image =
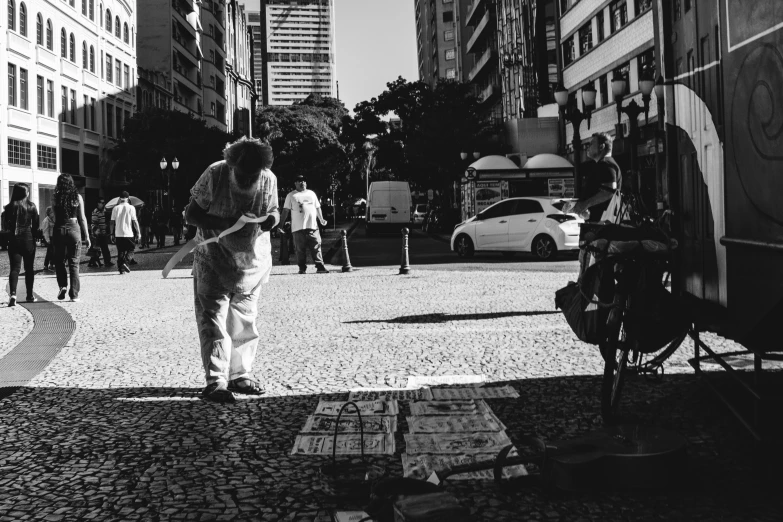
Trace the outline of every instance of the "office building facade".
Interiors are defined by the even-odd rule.
[[[113,162],[108,152],[114,147],[125,122],[135,111],[136,73],[136,1],[72,0],[52,3],[39,0],[8,0],[6,10],[0,18],[0,65],[7,73],[7,81],[0,83],[0,206],[8,202],[14,183],[23,182],[31,187],[31,198],[42,210],[51,204],[56,179],[60,173],[71,173],[85,198],[87,209],[92,208],[100,193],[112,187]]]
[[[468,13],[470,5],[469,0],[414,0],[414,9],[416,25],[419,78],[434,88],[440,78],[463,81],[467,81],[467,73],[471,65],[465,62],[468,58],[465,48],[466,37],[464,25],[460,22]]]

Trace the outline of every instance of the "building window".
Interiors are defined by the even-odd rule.
[[[17,106],[16,87],[16,65],[8,63],[8,102],[9,106]]]
[[[26,69],[20,68],[20,108],[24,110],[28,110],[28,72]]]
[[[574,58],[574,41],[573,36],[563,43],[563,47],[562,51],[563,55],[563,65],[567,66],[573,62]]]
[[[88,58],[87,47],[86,42],[83,42],[82,49],[82,65],[83,69],[87,69],[88,67]]]
[[[454,31],[452,30],[448,30],[444,31],[444,40],[446,41],[450,41],[454,40]]]
[[[216,112],[216,107],[214,102],[213,101],[210,105],[210,114],[213,116],[215,116]]]
[[[54,82],[51,80],[47,80],[47,116],[53,119],[54,111]]]
[[[684,12],[687,13],[691,8],[691,0],[684,0]]]
[[[45,115],[45,107],[44,78],[41,76],[37,76],[37,113],[41,115]]]
[[[111,33],[112,31],[112,17],[111,13],[109,9],[107,9],[105,13],[105,28],[107,32]]]
[[[37,167],[40,169],[53,170],[57,170],[57,148],[39,144],[37,146]]]
[[[64,85],[61,89],[61,114],[60,118],[62,122],[67,122],[68,100],[68,89]]]
[[[611,29],[611,33],[615,33],[617,31],[627,23],[627,5],[626,0],[617,0],[610,5]]]
[[[111,56],[112,55],[106,54],[106,81],[110,83],[113,83],[112,72],[113,60]]]
[[[77,113],[76,94],[75,90],[70,90],[70,114],[71,124],[76,125],[78,124],[77,119]]]
[[[71,32],[69,40],[70,44],[69,50],[70,48],[69,58],[71,62],[75,63],[75,37],[73,33],[72,34]]]
[[[94,0],[89,0],[89,18],[92,22],[94,19]]]
[[[646,79],[650,79],[655,80],[656,76],[656,69],[654,49],[652,48],[637,57],[637,71],[639,80]]]
[[[128,65],[124,65],[124,84],[126,88],[126,89],[130,87],[130,70]]]
[[[115,17],[115,37],[119,39],[120,37],[121,39],[121,26],[119,16]]]
[[[446,78],[449,79],[455,79],[456,77],[456,69],[454,68],[447,68],[446,71]]]
[[[8,163],[12,165],[31,167],[30,146],[30,142],[8,138]]]
[[[604,106],[609,104],[608,91],[608,79],[607,75],[604,75],[599,78],[600,101],[601,105],[599,106]]]
[[[46,37],[46,48],[51,51],[53,50],[53,29],[52,25],[51,20],[47,20]]]
[[[599,43],[604,41],[605,37],[604,24],[604,18],[603,11],[599,11],[596,16],[597,34]]]
[[[579,35],[580,55],[586,54],[593,46],[593,40],[592,23],[588,22],[583,26],[579,29]]]
[[[116,133],[118,139],[121,135],[122,130],[123,126],[122,121],[122,110],[118,105],[116,108],[115,106],[117,131]]]
[[[65,28],[61,29],[61,57],[63,58],[67,58],[67,34]]]
[[[123,27],[123,37],[124,43],[128,44],[129,42],[129,29],[127,23],[125,23]]]
[[[38,13],[36,21],[36,44],[43,46],[44,37],[43,22],[42,16]]]
[[[88,101],[88,96],[84,95],[83,98],[83,124],[85,129],[90,129],[89,124],[89,119],[88,114],[89,110]]]
[[[454,60],[456,55],[456,50],[454,49],[447,49],[445,52],[445,56],[446,60]]]
[[[122,66],[120,60],[115,60],[115,68],[116,78],[115,78],[117,86],[122,87],[121,74]]]
[[[643,12],[651,8],[652,6],[652,0],[635,0],[635,15],[637,16]]]
[[[90,102],[90,120],[89,118],[90,124],[90,129],[94,131],[96,130],[95,118],[96,108],[96,99],[91,97]]]
[[[23,2],[20,3],[19,16],[19,33],[23,36],[27,37],[27,11],[26,6]]]
[[[8,28],[11,30],[16,30],[16,8],[14,0],[8,0]]]
[[[89,68],[90,72],[95,73],[95,56],[94,47],[90,45],[89,58]]]
[[[444,22],[453,22],[454,20],[454,16],[453,11],[444,11],[442,15],[443,21]]]
[[[113,105],[106,103],[106,116],[107,120],[106,125],[106,134],[110,137],[114,137],[114,109]]]

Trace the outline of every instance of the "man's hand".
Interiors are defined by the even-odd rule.
[[[570,213],[579,215],[585,212],[588,208],[585,202],[579,201],[566,213]]]
[[[325,219],[321,218],[319,218],[319,222],[321,225],[322,226],[326,226],[327,222]]]

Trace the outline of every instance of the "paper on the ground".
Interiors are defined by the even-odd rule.
[[[332,455],[334,435],[297,435],[291,454],[296,455]],[[395,448],[394,435],[388,434],[364,434],[364,453],[372,455],[386,454],[390,455],[394,454]],[[361,455],[360,434],[345,434],[337,436],[337,455]]]
[[[361,425],[366,433],[394,433],[397,429],[397,420],[396,416],[383,416],[369,417],[361,416]],[[336,425],[337,417],[333,416],[317,416],[313,415],[308,417],[300,433],[334,433]],[[347,417],[344,416],[340,418],[338,433],[354,433],[359,434],[361,431],[359,416]]]
[[[454,385],[458,384],[467,385],[472,384],[481,386],[487,379],[485,375],[442,375],[440,376],[409,376],[406,387],[409,388],[419,388],[427,386],[448,385]]]
[[[334,516],[335,522],[358,522],[370,516],[363,511],[335,511]]]
[[[379,400],[373,401],[357,401],[354,403],[358,406],[362,416],[369,415],[379,416],[380,415],[397,415],[399,412],[399,407],[396,400],[389,400],[387,401]],[[314,413],[316,415],[330,415],[335,416],[339,414],[340,410],[348,401],[327,401],[321,400],[318,405]],[[342,412],[343,417],[348,416],[356,416],[356,410],[352,407],[348,407]]]
[[[499,432],[464,433],[454,434],[404,434],[407,454],[458,454],[487,453],[496,454],[503,448],[512,443],[504,431]]]
[[[410,411],[412,415],[419,416],[442,415],[468,415],[492,412],[483,400],[470,400],[432,401],[424,401],[414,402],[410,404]]]
[[[255,218],[248,217],[243,215],[229,228],[220,233],[217,237],[210,238],[205,240],[200,243],[196,243],[195,238],[188,241],[166,264],[162,272],[163,278],[167,278],[171,270],[188,254],[198,246],[206,245],[210,243],[217,242],[222,238],[243,228],[246,223],[262,223],[269,217],[268,215]]]
[[[481,462],[493,462],[494,456],[490,454],[450,455],[416,455],[402,454],[404,477],[426,479],[434,472],[443,471],[459,465],[466,465]],[[491,469],[448,476],[448,480],[492,480],[494,476]],[[527,471],[523,465],[516,465],[503,468],[503,477],[508,478],[527,475]]]
[[[417,416],[407,417],[409,432],[413,434],[454,433],[499,432],[506,429],[502,422],[492,413],[485,413],[478,415],[455,415]]]
[[[372,401],[381,399],[388,400],[399,400],[403,401],[424,400],[433,400],[432,391],[428,388],[414,389],[390,389],[357,388],[352,390],[349,395],[349,400],[353,401],[360,400]]]
[[[518,398],[520,394],[512,387],[507,385],[500,387],[484,387],[480,388],[476,387],[454,388],[435,388],[431,390],[434,400],[450,400],[481,399],[512,398]]]

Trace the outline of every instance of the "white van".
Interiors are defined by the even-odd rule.
[[[389,225],[411,226],[411,215],[412,199],[408,182],[394,181],[378,181],[370,183],[366,212],[366,234],[371,234],[381,227],[385,228]]]

